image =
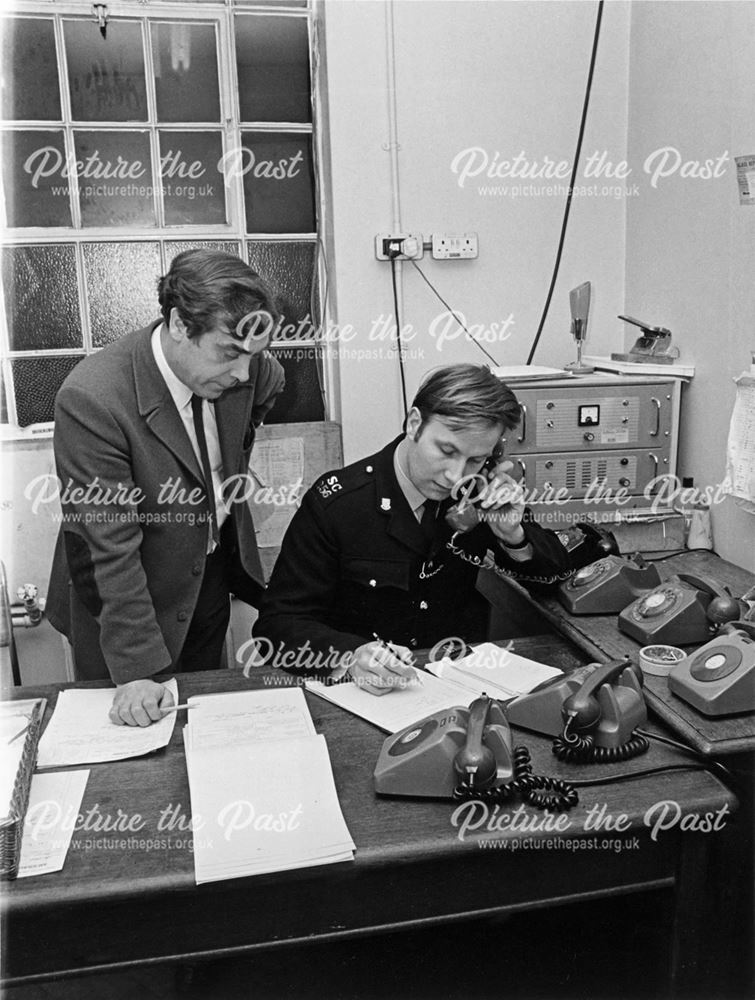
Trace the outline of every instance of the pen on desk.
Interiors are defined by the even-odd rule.
[[[29,727],[29,722],[27,722],[15,735],[8,740],[6,745],[9,745],[19,738],[22,734],[26,733]]]
[[[182,710],[186,709],[187,710],[197,707],[196,705],[191,705],[187,703],[181,704],[176,704],[168,706],[160,706],[162,712],[169,712]]]
[[[377,633],[373,632],[373,637],[382,647],[386,649],[402,662],[406,662],[404,658],[404,654],[402,654],[394,647],[390,641],[383,640]],[[418,671],[415,667],[415,678],[422,687],[423,683]]]

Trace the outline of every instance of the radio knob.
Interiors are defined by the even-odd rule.
[[[545,469],[549,469],[553,468],[553,464],[554,464],[552,460],[548,460],[545,464]]]
[[[627,466],[629,463],[628,457],[624,457],[620,459],[620,464],[623,466]]]
[[[548,401],[546,404],[546,409],[551,410],[553,409],[555,405],[553,401]]]
[[[585,432],[583,436],[585,441],[590,442],[594,441],[595,436],[593,432],[587,431],[589,432]]]
[[[555,425],[554,421],[552,419],[548,419],[546,422],[546,427],[550,429],[552,429]]]
[[[619,480],[619,485],[623,487],[629,487],[630,485],[630,479],[626,477],[621,477]]]

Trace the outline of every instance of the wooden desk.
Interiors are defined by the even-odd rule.
[[[7,884],[4,888],[4,973],[10,983],[123,968],[131,965],[239,954],[292,942],[343,939],[393,928],[412,928],[466,917],[656,889],[671,892],[676,917],[669,952],[670,981],[677,990],[717,977],[721,962],[708,930],[716,921],[720,885],[709,880],[716,836],[672,828],[652,839],[643,817],[661,801],[674,801],[686,815],[736,810],[736,798],[706,771],[676,771],[580,790],[581,804],[567,815],[568,828],[559,833],[543,831],[468,832],[463,841],[452,823],[452,802],[379,799],[372,790],[372,772],[385,734],[315,696],[307,695],[315,725],[326,737],[343,812],[358,851],[353,862],[196,886],[188,833],[158,827],[161,815],[190,815],[190,799],[179,722],[169,747],[147,758],[92,766],[81,816],[142,816],[145,826],[137,833],[78,830],[62,872]],[[178,676],[180,700],[197,693],[265,686],[262,675],[249,680],[236,671]],[[526,735],[536,772],[597,779],[597,768],[558,765],[545,738]],[[560,640],[518,641],[515,648],[524,655],[543,655],[546,643],[565,666],[576,666],[582,658]],[[655,743],[646,757],[610,768],[627,772],[684,760],[674,751]],[[588,813],[604,807],[606,816],[628,816],[624,832],[584,830]],[[44,694],[53,705],[59,688],[17,688],[17,697]],[[518,815],[541,826],[544,815],[527,807]],[[481,849],[480,839],[505,841],[506,848]],[[515,807],[507,805],[498,815],[511,816]]]
[[[636,664],[642,644],[618,630],[617,615],[574,615],[565,609],[556,596],[531,595],[521,587],[486,571],[478,585],[490,603],[503,609],[511,603],[511,589],[516,591],[518,602],[523,599],[536,609],[558,632],[585,652],[594,661],[603,662],[628,656]],[[710,718],[703,716],[669,691],[666,678],[646,677],[645,692],[649,707],[686,742],[701,753],[717,756],[755,751],[755,713],[727,718]],[[681,572],[710,576],[728,586],[734,596],[739,597],[755,583],[752,574],[708,552],[689,551],[656,563],[662,580]]]

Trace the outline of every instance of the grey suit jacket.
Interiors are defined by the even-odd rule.
[[[65,381],[56,398],[54,448],[60,486],[63,519],[54,556],[46,610],[51,623],[70,638],[82,673],[91,677],[101,672],[91,665],[99,658],[116,684],[146,677],[171,667],[181,651],[200,590],[207,548],[206,502],[203,477],[182,421],[150,348],[153,325],[125,337],[83,360]],[[266,352],[251,359],[249,381],[227,391],[214,403],[225,479],[246,475],[255,431],[284,385],[283,368]],[[265,590],[249,504],[239,501],[231,506],[239,547],[237,563],[246,580],[240,595],[251,602]]]

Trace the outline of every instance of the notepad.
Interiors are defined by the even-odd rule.
[[[190,698],[189,722],[183,730],[191,801],[196,884],[351,860],[356,849],[340,809],[325,738],[316,732],[301,688],[279,690],[261,690]]]
[[[421,686],[413,684],[403,688],[396,688],[383,695],[375,695],[353,683],[330,685],[314,680],[306,682],[307,690],[370,722],[388,733],[399,732],[416,721],[443,709],[467,704],[469,699],[467,690],[457,683],[423,673]]]
[[[37,768],[66,766],[113,761],[144,755],[166,746],[170,741],[176,721],[176,713],[172,712],[147,727],[116,725],[110,721],[109,714],[114,695],[113,688],[63,690],[59,694],[52,717],[40,740]],[[172,679],[164,683],[177,704],[178,699],[176,679]]]
[[[482,643],[474,648],[470,654],[457,660],[444,659],[428,665],[426,669],[443,680],[453,682],[465,688],[473,698],[485,693],[500,700],[509,700],[532,691],[541,684],[561,674],[561,670],[521,656],[493,643]]]

